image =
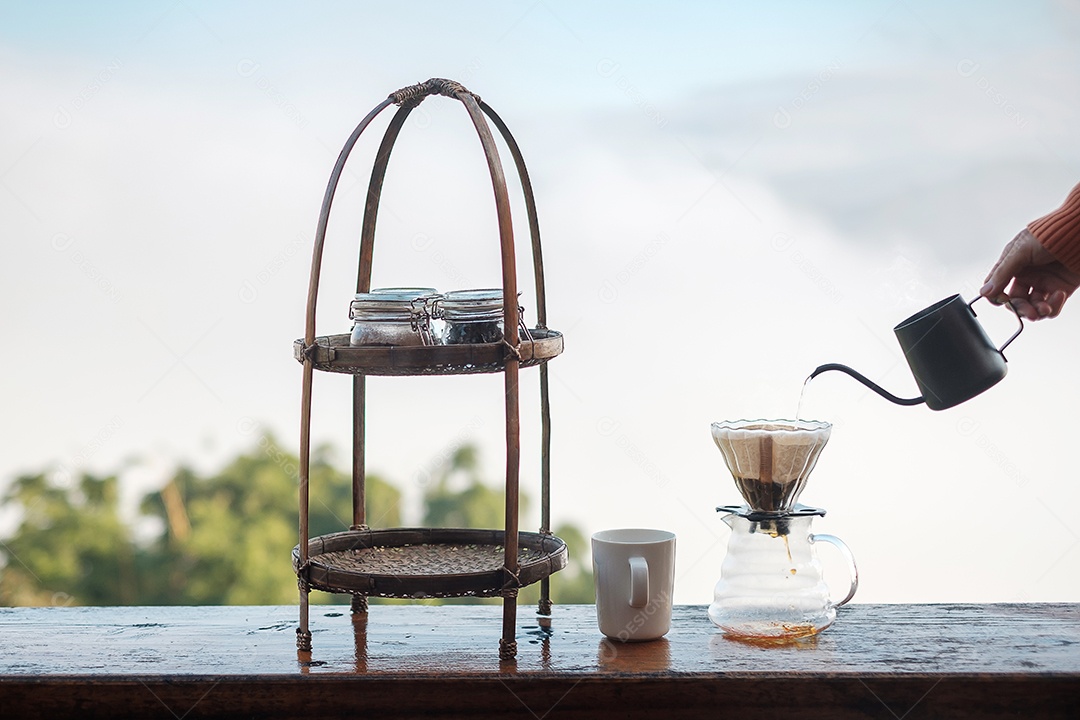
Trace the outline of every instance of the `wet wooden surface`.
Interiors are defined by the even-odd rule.
[[[811,642],[782,647],[762,647],[727,640],[712,627],[702,606],[676,606],[670,635],[656,642],[625,645],[608,642],[598,634],[593,606],[556,606],[550,627],[541,627],[530,607],[519,607],[518,659],[500,664],[497,652],[501,615],[500,606],[373,606],[368,616],[351,617],[347,606],[312,606],[313,651],[309,658],[295,651],[296,607],[205,607],[0,609],[0,713],[5,717],[256,717],[329,716],[586,718],[605,717],[722,717],[789,718],[1080,717],[1080,604],[1009,605],[850,605],[842,609],[835,625]]]

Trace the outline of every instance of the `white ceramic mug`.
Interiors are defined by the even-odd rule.
[[[662,637],[670,630],[675,557],[675,535],[667,531],[648,529],[615,529],[597,532],[592,537],[592,556],[599,630],[610,638],[624,642],[650,640]]]

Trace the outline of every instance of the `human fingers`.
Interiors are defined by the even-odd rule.
[[[1025,297],[1013,297],[1009,302],[1017,313],[1029,321],[1036,321],[1043,317],[1038,308]]]
[[[1064,304],[1068,297],[1068,293],[1062,290],[1058,290],[1049,294],[1046,300],[1049,311],[1045,317],[1055,318],[1060,314]]]
[[[1029,282],[1024,282],[1023,276],[1014,279],[1008,288],[1007,293],[1002,293],[1005,297],[1007,302],[1014,308],[1017,313],[1029,320],[1038,320],[1043,316],[1036,303],[1044,298]]]
[[[1007,299],[1001,296],[1008,284],[1027,269],[1053,262],[1054,258],[1045,250],[1034,236],[1026,228],[1019,233],[1005,246],[1000,257],[987,276],[984,285],[980,290],[980,294],[992,300],[997,300],[999,304]],[[1015,297],[1016,293],[1010,290],[1009,296]]]
[[[1015,295],[1007,302],[1020,314],[1026,319],[1034,321],[1050,317],[1056,317],[1064,301],[1064,297],[1058,297],[1056,293],[1049,297],[1043,293],[1036,292],[1025,295]]]
[[[1000,304],[1005,301],[1004,290],[1016,273],[1011,266],[1005,264],[1005,257],[1004,253],[985,278],[984,285],[980,288],[979,293],[996,304]]]
[[[980,290],[980,294],[1000,304],[1007,299],[1002,294],[1009,283],[1026,265],[1020,245],[1021,236],[1018,235],[1006,245],[997,261],[991,269],[984,280],[984,285]]]

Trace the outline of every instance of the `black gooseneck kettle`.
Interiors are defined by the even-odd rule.
[[[915,398],[900,398],[890,393],[850,367],[836,363],[824,364],[815,369],[808,380],[824,372],[835,370],[846,373],[886,399],[901,405],[916,405],[924,402],[931,410],[942,410],[963,403],[993,386],[1006,376],[1007,366],[1003,351],[1023,330],[1023,321],[1018,312],[1010,305],[1020,323],[1019,329],[999,348],[989,339],[971,306],[979,299],[968,303],[958,294],[938,302],[908,318],[893,328],[922,395]]]

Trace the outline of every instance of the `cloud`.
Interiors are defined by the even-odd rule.
[[[645,156],[689,153],[700,170],[720,179],[739,177],[765,185],[785,203],[830,227],[855,250],[875,255],[907,252],[954,270],[991,262],[1002,245],[1026,222],[1054,208],[1076,181],[1080,142],[1061,120],[1075,115],[1074,101],[1060,90],[1080,84],[1080,61],[1069,65],[1057,53],[1052,63],[1039,53],[1007,69],[971,58],[939,56],[921,60],[917,66],[872,71],[848,69],[839,58],[805,75],[710,87],[663,105],[664,128],[601,116],[594,119],[595,141]]]

